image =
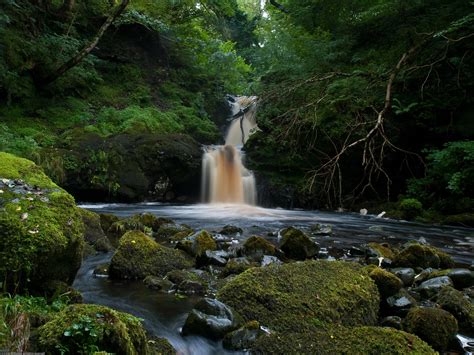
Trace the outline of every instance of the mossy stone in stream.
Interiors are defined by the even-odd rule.
[[[252,268],[244,272],[228,282],[217,294],[218,299],[229,305],[242,315],[246,321],[257,320],[263,325],[279,331],[291,331],[295,332],[312,330],[322,323],[339,323],[347,325],[372,325],[376,323],[379,304],[379,295],[376,285],[366,272],[357,264],[336,261],[332,262],[324,261],[306,261],[277,266],[273,265],[263,268]]]
[[[403,355],[408,354],[437,354],[430,346],[416,336],[408,333],[391,328],[373,327],[361,327],[347,328],[339,326],[332,326],[312,332],[302,333],[275,333],[259,337],[252,349],[252,353],[257,354],[358,354],[370,355],[389,354]]]
[[[387,245],[373,242],[367,244],[367,247],[371,249],[378,257],[381,257],[386,258],[392,260],[395,258],[395,254],[393,250]]]
[[[393,260],[395,265],[402,267],[409,267],[414,268],[418,267],[425,268],[439,268],[440,264],[440,258],[438,254],[434,248],[416,243],[412,243],[403,249]]]
[[[173,347],[167,339],[163,338],[154,338],[148,341],[149,354],[153,355],[175,355],[178,353]]]
[[[298,260],[304,260],[316,256],[319,250],[319,245],[311,240],[305,233],[300,230],[293,227],[290,227],[285,229],[280,232],[281,236],[280,247],[283,252],[291,259]]]
[[[454,338],[458,330],[458,326],[456,318],[451,314],[443,309],[433,308],[425,308],[417,307],[411,309],[404,321],[404,330],[418,336],[429,344],[435,349],[439,351],[443,351],[447,349],[448,345]]]
[[[184,251],[190,255],[200,257],[207,249],[212,251],[217,249],[217,244],[210,234],[205,230],[201,230],[201,231],[194,234],[185,238],[178,242],[176,248]]]
[[[7,153],[0,152],[0,189],[4,192],[0,193],[0,279],[3,283],[3,289],[9,291],[22,291],[27,289],[31,292],[43,292],[43,284],[54,279],[71,284],[77,271],[81,264],[84,245],[83,233],[84,227],[80,213],[72,196],[53,183],[43,172],[39,167],[32,162]]]
[[[59,354],[61,349],[66,349],[70,353],[88,353],[94,350],[100,350],[118,354],[136,355],[149,353],[145,331],[139,319],[129,314],[116,311],[107,307],[96,305],[70,305],[60,312],[50,321],[38,329],[38,348],[50,354]]]
[[[100,217],[99,215],[91,211],[84,209],[80,208],[79,210],[81,214],[85,229],[84,236],[85,241],[94,247],[95,250],[101,252],[107,252],[111,250],[112,246],[110,242],[102,229]]]
[[[403,283],[398,277],[391,273],[381,268],[376,267],[369,274],[376,284],[381,296],[384,298],[391,296],[395,294],[403,287]]]
[[[274,245],[265,239],[261,237],[257,236],[250,236],[244,243],[242,249],[242,253],[246,256],[259,260],[265,255],[275,255],[276,249]]]
[[[128,231],[121,239],[118,247],[111,261],[109,272],[110,278],[127,279],[142,279],[149,275],[160,276],[164,276],[168,272],[175,269],[183,269],[191,267],[193,264],[192,260],[181,251],[162,246],[140,231]]]
[[[463,293],[451,287],[447,286],[442,288],[440,292],[438,293],[436,301],[441,307],[443,309],[451,313],[457,319],[460,330],[468,334],[474,334],[474,305],[468,298],[464,297]]]

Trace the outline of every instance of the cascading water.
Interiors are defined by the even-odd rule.
[[[203,202],[218,203],[249,204],[256,205],[256,187],[255,178],[252,172],[245,168],[242,162],[243,156],[241,149],[253,131],[257,128],[255,116],[256,114],[256,97],[239,96],[234,98],[231,103],[232,107],[233,120],[231,124],[226,137],[224,146],[211,146],[207,148],[203,156],[202,167],[202,183],[201,190]]]

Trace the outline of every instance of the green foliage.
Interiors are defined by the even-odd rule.
[[[63,334],[65,342],[57,345],[57,349],[63,354],[71,353],[88,354],[99,351],[98,342],[100,334],[104,329],[97,327],[95,320],[86,315],[81,315],[70,327],[65,330]],[[101,313],[97,313],[95,318],[100,319],[104,317]]]
[[[474,178],[474,141],[458,141],[445,144],[443,149],[429,151],[427,158],[427,164],[426,177],[419,179],[412,179],[409,183],[408,192],[412,195],[417,197],[426,205],[445,212],[453,212],[472,211],[474,207],[474,192],[471,182]]]
[[[406,219],[411,220],[421,215],[422,211],[422,203],[416,199],[412,198],[406,198],[402,200],[401,200],[399,205],[402,212],[402,218]]]

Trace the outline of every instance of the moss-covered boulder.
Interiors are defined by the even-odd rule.
[[[401,355],[410,354],[437,354],[430,346],[416,336],[392,328],[372,327],[362,327],[348,328],[335,326],[313,332],[303,333],[273,333],[269,335],[259,337],[252,349],[254,354],[362,354],[366,355],[393,354]]]
[[[435,349],[439,351],[443,351],[447,349],[448,345],[454,338],[458,330],[458,325],[455,317],[445,310],[436,308],[425,308],[417,307],[412,309],[411,309],[404,321],[404,330],[411,333],[415,334],[432,346]]]
[[[184,251],[192,256],[198,257],[202,255],[207,249],[212,251],[217,249],[217,243],[207,231],[202,230],[194,234],[183,239],[177,243],[176,248]]]
[[[27,288],[31,291],[41,291],[44,283],[51,280],[57,280],[71,283],[81,263],[84,244],[83,234],[84,228],[80,212],[76,206],[73,197],[53,183],[43,172],[40,168],[30,161],[7,153],[0,152],[0,226],[0,280],[6,281],[5,289],[11,291],[18,286],[20,290]]]
[[[445,310],[451,313],[457,319],[460,330],[468,334],[474,334],[474,305],[468,298],[464,297],[463,293],[451,287],[446,286],[438,293],[437,298],[437,303]]]
[[[281,236],[280,245],[281,250],[291,259],[298,260],[304,260],[316,256],[319,250],[319,245],[311,240],[304,232],[300,230],[293,227],[288,227],[290,228],[283,229],[280,233]]]
[[[165,276],[167,272],[176,269],[190,268],[194,263],[182,251],[169,248],[162,246],[140,231],[128,231],[120,240],[119,246],[112,258],[109,270],[109,274],[111,278],[126,279],[142,279],[149,275],[160,276]]]
[[[261,237],[257,236],[251,236],[243,244],[241,252],[242,254],[255,260],[259,260],[265,255],[272,255],[272,256],[276,254],[276,249],[274,245],[265,239]]]
[[[376,284],[379,291],[382,297],[385,298],[391,296],[395,294],[403,287],[403,283],[398,277],[391,273],[381,268],[376,267],[369,274]]]
[[[172,270],[166,274],[166,279],[176,285],[176,290],[182,293],[187,294],[194,294],[203,295],[207,292],[208,283],[206,279],[197,274],[197,273],[185,270]]]
[[[386,258],[392,260],[395,258],[395,253],[390,247],[388,244],[382,244],[374,242],[372,242],[367,244],[367,247],[371,255],[374,256]]]
[[[223,270],[222,275],[223,276],[225,277],[231,275],[236,275],[241,273],[253,267],[258,267],[261,265],[258,263],[250,260],[244,257],[241,257],[237,258],[232,258],[228,261]]]
[[[174,239],[178,241],[184,237],[188,236],[194,232],[189,226],[185,225],[176,224],[171,221],[170,223],[166,223],[162,224],[158,230],[154,235],[157,240],[167,240],[171,239],[179,234],[183,237]]]
[[[440,258],[436,249],[429,246],[423,245],[416,243],[411,243],[402,250],[393,260],[395,265],[402,267],[406,267],[415,268],[419,267],[424,268],[440,268]]]
[[[111,353],[132,355],[133,354],[148,354],[148,349],[145,331],[139,319],[129,314],[116,311],[104,306],[92,305],[71,305],[60,312],[50,321],[38,329],[38,348],[46,353],[55,354],[62,353],[61,349],[67,350],[68,353],[89,353],[99,350]]]
[[[96,251],[103,252],[107,252],[111,250],[112,246],[108,238],[105,234],[102,228],[101,224],[101,220],[99,215],[91,211],[82,208],[78,210],[80,210],[85,229],[84,234],[84,238],[86,242],[93,246]]]
[[[236,226],[230,225],[225,225],[219,232],[220,234],[227,235],[233,235],[238,234],[236,233],[242,234],[243,232],[242,228]]]
[[[375,284],[365,271],[355,264],[342,262],[314,261],[303,262],[249,269],[228,282],[218,293],[217,298],[232,307],[242,315],[246,321],[257,320],[263,325],[275,330],[288,331],[295,331],[310,330],[322,322],[333,322],[348,325],[372,325],[376,323],[379,304],[379,294]]]

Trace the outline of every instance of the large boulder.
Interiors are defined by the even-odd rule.
[[[250,236],[244,243],[241,250],[242,254],[255,260],[259,260],[265,255],[269,255],[273,256],[276,252],[276,249],[274,245],[265,239],[261,237],[257,236]]]
[[[443,351],[447,349],[450,342],[454,339],[458,329],[458,325],[455,317],[447,311],[436,308],[426,308],[419,307],[411,309],[404,321],[404,329],[408,332],[415,334],[432,346],[435,349],[439,351]]]
[[[433,247],[427,245],[423,245],[415,242],[411,242],[394,257],[394,264],[401,267],[419,268],[450,268],[454,266],[454,261],[449,255]]]
[[[474,305],[468,298],[464,297],[463,293],[451,287],[447,286],[441,289],[437,296],[437,303],[445,310],[449,312],[454,315],[458,322],[460,329],[468,334],[474,334]]]
[[[343,262],[313,261],[307,261],[280,265],[271,265],[264,268],[252,268],[244,272],[228,282],[218,293],[217,298],[232,307],[240,313],[246,321],[257,320],[263,325],[275,330],[295,331],[312,329],[320,323],[341,323],[347,325],[372,325],[376,323],[379,304],[379,296],[377,288],[366,272],[357,265]]]
[[[47,353],[56,354],[62,349],[71,354],[88,353],[94,353],[94,351],[104,351],[111,353],[133,355],[145,354],[149,353],[147,343],[146,333],[139,319],[129,314],[116,311],[104,306],[94,305],[78,305],[70,305],[60,312],[50,321],[38,329],[38,349]]]
[[[361,327],[349,328],[334,326],[312,332],[304,333],[273,333],[269,335],[259,337],[252,349],[253,353],[260,354],[374,354],[395,354],[399,355],[412,354],[437,354],[431,347],[417,337],[411,334],[391,328],[373,327]]]
[[[124,279],[142,279],[149,275],[160,276],[164,276],[170,271],[176,269],[182,269],[191,267],[193,263],[187,255],[179,250],[168,248],[161,245],[140,231],[128,231],[120,240],[119,246],[112,258],[109,270],[109,274],[111,278]]]
[[[43,292],[42,286],[48,281],[55,280],[72,283],[76,273],[81,264],[84,242],[83,237],[84,227],[80,213],[72,196],[52,182],[34,162],[6,153],[0,152],[0,278],[3,289],[10,291],[27,289],[31,292]]]

